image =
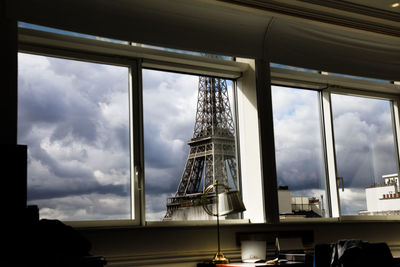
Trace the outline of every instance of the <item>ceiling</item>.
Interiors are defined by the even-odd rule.
[[[365,7],[382,10],[395,13],[400,14],[400,6],[394,7],[391,6],[395,3],[400,3],[400,1],[398,0],[348,0],[346,1],[337,1],[340,2],[346,2],[361,6],[361,7]]]
[[[395,3],[400,3],[400,0],[294,0],[290,2],[307,2],[322,6],[332,7],[340,10],[347,11],[352,11],[356,13],[361,12],[372,11],[371,16],[374,12],[378,17],[382,13],[386,13],[400,14],[400,6],[391,6]],[[261,1],[267,1],[263,0]]]
[[[392,4],[399,0],[218,0],[220,1],[261,10],[268,12],[273,13],[273,16],[287,16],[294,17],[342,26],[373,32],[400,37],[400,7],[393,8]]]
[[[272,62],[289,65],[352,75],[389,80],[397,80],[400,75],[400,17],[397,13],[360,6],[348,2],[336,0],[172,0],[112,0],[19,0],[20,5],[15,11],[18,20],[30,23],[108,38],[135,42],[164,47],[221,55],[250,58],[267,58]]]

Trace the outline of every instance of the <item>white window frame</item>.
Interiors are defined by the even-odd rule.
[[[399,111],[398,107],[400,98],[396,95],[370,91],[362,91],[355,89],[348,89],[334,86],[330,86],[322,91],[324,104],[323,107],[325,113],[330,112],[329,117],[329,122],[325,122],[325,130],[327,138],[327,143],[331,143],[333,147],[326,151],[330,154],[333,154],[328,160],[327,164],[330,169],[329,174],[329,184],[331,192],[331,197],[333,213],[333,217],[337,217],[342,220],[383,220],[400,219],[400,216],[392,215],[388,216],[376,215],[377,216],[370,215],[366,216],[356,215],[342,215],[341,213],[339,191],[340,190],[337,178],[338,176],[336,164],[336,153],[334,143],[334,133],[332,115],[332,109],[331,94],[338,94],[360,97],[364,97],[389,101],[391,105],[391,119],[392,123],[396,157],[398,170],[397,171],[400,175],[399,166],[400,161],[399,152]]]
[[[135,111],[133,108],[138,100],[137,94],[139,93],[139,74],[138,61],[134,59],[125,59],[115,58],[99,55],[92,55],[81,53],[76,51],[72,51],[53,49],[45,49],[40,47],[34,48],[21,45],[19,48],[19,52],[44,56],[61,58],[85,62],[91,62],[95,63],[125,67],[129,69],[129,75],[128,79],[129,83],[128,89],[129,101],[129,119],[130,169],[130,214],[131,218],[127,220],[120,220],[120,223],[125,224],[127,223],[135,225],[139,224],[140,220],[140,203],[139,199],[140,183],[140,167],[138,167],[140,164],[140,147],[139,143],[140,139],[140,132],[137,131],[141,122],[133,119]],[[69,221],[65,223],[73,225],[78,225],[82,226],[95,224],[108,225],[113,222],[110,220],[98,220],[94,221],[86,220],[81,221]]]
[[[327,177],[327,194],[330,199],[331,218],[321,218],[315,219],[311,218],[301,219],[294,219],[285,220],[285,222],[296,221],[354,221],[375,221],[400,220],[400,216],[395,215],[385,216],[360,216],[356,215],[352,216],[342,216],[340,209],[340,202],[338,188],[334,134],[332,112],[331,94],[333,93],[387,100],[391,102],[392,119],[398,166],[400,162],[400,157],[399,153],[400,149],[400,107],[400,85],[396,83],[388,83],[343,77],[331,76],[326,73],[312,73],[280,68],[271,68],[271,85],[283,85],[300,88],[314,89],[320,91],[321,102],[320,100],[322,118],[323,136],[325,144],[325,161]]]

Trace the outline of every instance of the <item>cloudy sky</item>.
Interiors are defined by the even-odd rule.
[[[397,173],[396,156],[391,117],[390,101],[385,100],[339,95],[332,94],[332,106],[335,141],[337,157],[337,164],[338,176],[344,178],[345,192],[339,191],[341,202],[342,213],[347,214],[357,214],[358,210],[365,210],[366,206],[365,193],[364,188],[370,186],[374,183],[382,183],[382,175],[388,174]]]
[[[144,120],[144,141],[146,189],[146,220],[162,220],[166,212],[166,203],[167,197],[173,196],[177,189],[181,175],[182,174],[189,151],[188,141],[192,138],[196,111],[198,84],[198,76],[177,74],[151,70],[143,70],[143,98]]]
[[[19,69],[18,81],[19,85],[18,143],[28,145],[28,198],[30,203],[39,205],[41,217],[71,220],[109,219],[130,217],[129,156],[128,91],[128,68],[59,59],[19,53],[18,57]]]
[[[310,90],[301,90],[285,87],[273,86],[272,90],[274,125],[278,186],[288,186],[293,196],[300,196],[315,197],[321,200],[322,194],[326,211],[327,198],[325,192],[325,181],[323,155],[319,109],[318,92]]]
[[[167,197],[174,196],[176,192],[186,161],[189,151],[189,146],[187,143],[193,137],[198,93],[199,76],[188,75],[152,70],[143,70],[143,97],[144,119],[144,141],[146,189],[146,220],[162,220],[166,212],[166,203]],[[228,95],[232,97],[232,83],[227,80]],[[232,107],[232,98],[230,98],[231,105]]]
[[[130,218],[128,84],[128,68],[53,58],[19,53],[19,108],[18,143],[28,145],[28,197],[30,203],[39,205],[41,217],[67,220],[124,219]],[[189,147],[186,143],[192,138],[197,98],[198,80],[196,76],[149,70],[143,70],[144,127],[146,194],[146,220],[161,220],[165,214],[167,197],[175,194],[186,160]],[[345,178],[346,191],[342,196],[342,210],[349,215],[365,208],[364,188],[380,180],[381,175],[396,172],[393,137],[391,129],[389,102],[380,100],[334,95],[332,99],[339,175]],[[317,92],[275,86],[273,91],[274,117],[278,181],[278,185],[288,185],[294,194],[319,197],[325,194],[324,165],[322,155]]]

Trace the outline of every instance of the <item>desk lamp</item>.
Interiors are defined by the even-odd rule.
[[[227,185],[219,183],[217,180],[215,183],[207,187],[203,194],[202,199],[203,207],[207,214],[217,217],[217,230],[218,250],[216,254],[212,260],[212,263],[229,263],[229,261],[224,255],[221,250],[220,245],[220,229],[219,216],[223,216],[234,213],[242,212],[246,210],[242,201],[239,192],[236,190],[231,192],[230,189]],[[207,198],[209,193],[215,188],[216,204],[216,213],[213,213],[208,206]],[[224,189],[222,193],[219,193],[218,187],[223,187]]]

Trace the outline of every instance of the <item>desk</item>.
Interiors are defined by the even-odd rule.
[[[303,263],[305,262],[280,262],[282,263],[277,263],[274,265],[267,264],[263,263],[239,263],[219,264],[215,264],[209,263],[211,264],[203,263],[197,264],[197,267],[249,267],[268,266],[284,266],[303,267],[311,267],[313,266],[312,262],[308,263],[309,262]]]

